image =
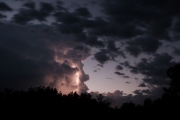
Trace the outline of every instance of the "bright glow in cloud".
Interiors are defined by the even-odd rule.
[[[3,80],[3,85],[0,85],[3,90],[3,87],[7,87],[15,89],[20,88],[20,89],[27,88],[40,85],[45,86],[55,87],[64,94],[67,94],[73,91],[77,91],[77,93],[86,92],[89,88],[83,83],[89,80],[89,76],[84,73],[82,61],[83,60],[90,56],[90,50],[82,44],[76,42],[70,37],[63,35],[59,34],[59,32],[54,28],[44,25],[40,26],[36,25],[28,26],[22,26],[11,24],[5,24],[7,25],[2,25],[0,29],[1,33],[0,40],[1,38],[0,45],[0,51],[2,51],[4,56],[3,55],[4,61],[1,63],[5,65],[1,67],[7,68],[7,64],[11,63],[10,68],[12,69],[8,69],[7,72],[5,70],[2,77],[4,81]],[[13,81],[17,81],[14,84],[8,84]],[[14,75],[12,78],[9,74],[13,73]],[[5,56],[6,51],[8,54],[8,50],[10,54]],[[48,30],[48,33],[43,31]],[[12,35],[6,35],[10,33]],[[11,44],[15,42],[17,44]],[[8,46],[11,45],[11,47]]]

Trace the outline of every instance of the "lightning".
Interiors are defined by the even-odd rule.
[[[80,79],[79,78],[80,74],[78,70],[75,74],[75,85],[77,88],[72,92],[76,92],[79,93],[79,89]]]
[[[76,72],[76,85],[78,85],[80,81],[79,78],[79,72]]]
[[[80,78],[80,74],[79,70],[77,70],[74,77],[76,78],[74,78],[75,82],[74,80],[75,84],[76,88],[77,87],[73,92],[76,92],[74,91],[79,92],[79,87],[80,81],[79,76]],[[79,68],[74,64],[72,64],[73,69],[74,68]]]

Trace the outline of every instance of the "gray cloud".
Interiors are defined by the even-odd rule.
[[[131,84],[129,83],[132,83],[128,81],[124,83]]]
[[[0,11],[12,11],[12,7],[11,9],[6,3],[2,2],[0,2]]]
[[[126,61],[119,64],[122,65],[126,67],[130,67],[130,65],[128,61]]]
[[[6,15],[0,13],[0,20],[2,18],[6,18]]]
[[[102,67],[104,66],[100,64],[99,64],[96,65]]]
[[[128,94],[127,94],[122,91],[117,90],[111,93],[112,92],[102,93],[101,94],[105,95],[105,99],[107,98],[112,100],[112,106],[117,106],[121,107],[123,103],[127,102],[131,102],[130,101],[135,103],[136,104],[142,104],[145,99],[147,98],[151,98],[153,100],[158,98],[161,97],[161,96],[163,92],[163,91],[162,87],[157,87],[159,88],[155,88],[151,90],[151,89],[140,90],[136,90],[132,92],[136,95]],[[91,96],[92,95],[95,99],[97,95],[101,93],[98,92],[90,92]]]
[[[131,72],[135,74],[139,74],[139,73],[145,76],[142,80],[143,80],[145,84],[146,83],[153,85],[157,85],[161,86],[163,85],[167,85],[169,81],[167,77],[166,72],[165,72],[169,67],[170,66],[174,65],[177,62],[173,62],[172,59],[174,58],[167,53],[163,53],[161,54],[154,54],[154,58],[153,60],[149,60],[146,58],[142,58],[140,62],[135,65],[137,66],[127,66],[129,67]]]
[[[118,70],[123,70],[123,67],[119,65],[117,65],[116,68]]]
[[[28,8],[33,9],[36,7],[34,2],[28,2],[22,5],[26,7]]]
[[[145,28],[147,28],[147,32],[152,36],[157,36],[161,38],[167,38],[167,30],[171,23],[172,17],[179,16],[178,12],[177,11],[179,10],[178,6],[180,3],[176,1],[169,1],[165,3],[161,4],[160,2],[154,1],[156,0],[150,1],[150,0],[146,2],[142,1],[137,1],[134,3],[135,1],[120,1],[114,0],[110,1],[106,0],[102,2],[102,10],[108,17],[112,22],[116,22],[118,27],[118,25],[123,25],[128,26],[131,24],[134,28],[137,26]],[[126,31],[126,33],[131,33],[132,28]],[[138,35],[137,33],[134,35]]]
[[[41,2],[40,5],[40,9],[38,10],[34,9],[35,7],[35,3],[31,3],[33,2],[24,4],[25,8],[26,7],[30,9],[21,8],[19,11],[19,13],[14,15],[13,19],[16,23],[21,24],[25,24],[30,21],[34,20],[38,19],[36,20],[42,21],[46,21],[46,16],[47,18],[54,9],[54,7],[49,3]]]
[[[6,3],[2,2],[0,2],[0,11],[4,12],[7,11],[12,11],[12,7],[11,9]],[[8,17],[4,14],[0,13],[0,19]]]
[[[87,17],[91,17],[91,13],[89,11],[86,7],[80,7],[75,10],[75,14],[79,15],[77,16]]]
[[[123,76],[123,78],[131,78],[128,76]]]
[[[143,83],[140,83],[138,87],[145,87],[147,86]]]
[[[113,78],[106,77],[106,79],[113,80]]]
[[[103,64],[110,59],[106,52],[101,51],[101,52],[94,53],[96,54],[94,56],[96,60],[102,64]]]
[[[116,72],[115,73],[115,74],[120,75],[126,75],[124,73]]]
[[[118,52],[118,49],[115,45],[114,41],[108,41],[108,46],[107,47],[108,49],[116,52],[117,50]]]
[[[135,5],[133,1],[119,1],[115,0],[109,1],[105,0],[100,2],[102,4],[99,4],[102,9],[102,13],[108,18],[102,17],[97,17],[93,18],[88,8],[84,7],[77,7],[74,11],[70,12],[67,8],[64,8],[61,2],[55,6],[49,3],[40,3],[40,9],[36,8],[34,3],[32,2],[25,3],[24,6],[28,9],[22,8],[20,9],[18,14],[13,17],[14,21],[21,24],[24,24],[30,21],[36,20],[41,21],[45,21],[46,17],[50,16],[54,17],[56,22],[52,23],[58,27],[60,32],[64,34],[72,35],[76,37],[76,41],[85,43],[87,45],[93,47],[105,47],[106,45],[108,51],[114,53],[110,56],[120,56],[125,58],[124,50],[120,50],[120,46],[116,46],[115,43],[117,41],[121,42],[126,38],[125,45],[125,51],[131,55],[136,57],[142,53],[149,54],[155,53],[160,46],[161,48],[162,42],[159,40],[170,40],[169,31],[171,29],[178,31],[174,26],[172,29],[173,18],[178,18],[179,14],[175,10],[175,8],[178,9],[177,6],[178,2],[176,3],[171,2],[175,7],[167,6],[170,4],[164,4],[167,8],[171,8],[170,11],[165,8],[154,1],[146,3],[142,1],[137,1]],[[111,38],[109,41],[101,40],[98,39],[102,37]],[[103,63],[97,56],[102,55],[101,53],[97,53],[95,57],[95,60],[101,61]],[[106,59],[104,62],[109,60],[106,54]],[[174,23],[178,25],[178,22]],[[178,19],[175,21],[179,21]],[[104,56],[105,59],[105,53]]]
[[[137,95],[143,95],[141,91],[142,90],[136,90],[132,93],[135,93]]]
[[[180,49],[179,48],[175,48],[174,46],[174,51],[173,52],[174,54],[179,56],[180,54]]]
[[[132,55],[136,57],[142,52],[146,53],[147,54],[151,54],[155,53],[162,43],[158,41],[159,40],[148,36],[143,36],[145,37],[138,37],[133,40],[127,42],[128,46],[126,48],[127,51]]]

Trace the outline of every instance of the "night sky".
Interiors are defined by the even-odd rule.
[[[155,99],[161,96],[163,92],[163,87],[167,87],[170,80],[165,73],[167,69],[180,61],[180,0],[0,0],[0,91],[7,87],[19,90],[26,90],[31,87],[44,86],[54,87],[63,93],[67,94],[72,91],[83,92],[88,92],[95,96],[100,93],[112,99],[114,105],[121,105],[123,102],[132,101],[136,103],[140,103],[147,97]]]

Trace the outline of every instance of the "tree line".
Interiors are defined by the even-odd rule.
[[[88,93],[84,93],[78,94],[75,92],[71,92],[67,95],[60,92],[55,88],[47,87],[42,86],[29,88],[29,91],[17,91],[12,89],[6,88],[4,91],[0,92],[0,118],[7,119],[31,119],[29,120],[38,119],[46,120],[75,119],[131,119],[148,120],[152,119],[169,120],[173,120],[180,119],[180,64],[177,64],[171,67],[166,71],[167,75],[171,80],[168,88],[164,88],[164,94],[159,98],[155,100],[148,98],[144,100],[143,104],[137,105],[132,102],[127,102],[123,104],[120,108],[116,107],[111,107],[111,100],[100,94],[94,98]]]

